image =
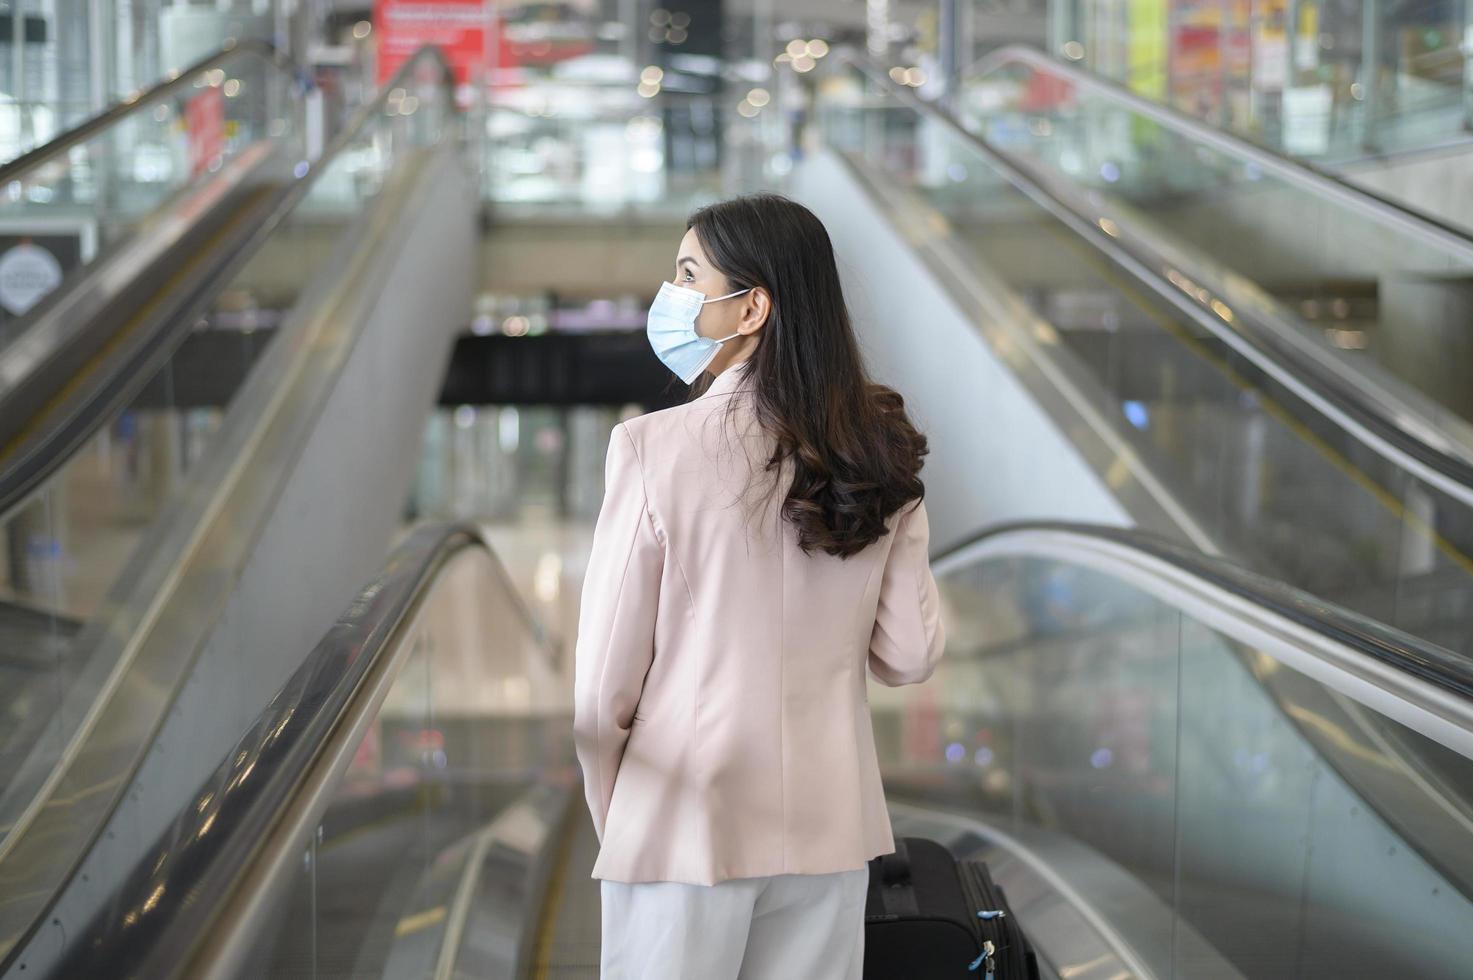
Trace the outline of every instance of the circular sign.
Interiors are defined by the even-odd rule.
[[[62,279],[62,267],[52,253],[36,245],[24,243],[13,247],[0,256],[0,305],[15,316],[24,314],[56,287]]]

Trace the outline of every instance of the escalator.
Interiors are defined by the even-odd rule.
[[[1473,237],[1438,216],[1416,212],[1323,169],[1281,155],[1154,102],[1031,48],[1015,46],[997,50],[975,65],[964,83],[960,119],[997,151],[1035,175],[1087,194],[1115,211],[1118,224],[1196,268],[1205,286],[1220,293],[1229,275],[1257,286],[1256,310],[1277,320],[1284,330],[1318,340],[1322,351],[1353,366],[1357,383],[1423,423],[1419,436],[1442,429],[1465,448],[1473,437],[1473,341],[1465,327],[1473,275]]]
[[[306,156],[303,132],[304,101],[290,66],[262,42],[232,44],[0,168],[0,185],[9,189],[0,213],[6,233],[20,241],[5,257],[17,269],[0,306],[0,514],[13,511],[90,432],[87,425],[121,403],[184,340],[205,308],[211,284],[229,276],[286,204]]]
[[[896,834],[925,834],[991,863],[1051,976],[1461,976],[1473,953],[1473,669],[1469,669],[1468,488],[1457,421],[1360,358],[1322,357],[1314,332],[1287,333],[1264,287],[1238,273],[1215,280],[1200,255],[1164,245],[1113,202],[1079,191],[922,104],[860,62],[820,89],[825,146],[801,165],[794,187],[828,223],[848,284],[862,283],[866,349],[934,435],[926,476],[950,646],[934,681],[914,688],[876,688],[870,703]],[[108,842],[126,823],[109,816],[67,843],[82,854],[39,903],[3,962],[4,976],[595,976],[599,930],[592,841],[572,756],[566,665],[548,646],[475,527],[418,529],[354,598],[302,597],[343,613],[322,639],[283,654],[279,636],[237,636],[231,654],[253,665],[271,661],[283,683],[269,707],[217,720],[245,737],[217,745],[216,769],[182,775],[125,848]],[[1089,523],[995,523],[1068,500]],[[137,766],[108,805],[119,814],[158,770]],[[289,561],[270,570],[299,588],[311,579]],[[135,731],[129,744],[148,753],[171,745]],[[206,676],[205,683],[244,680],[243,671]]]
[[[86,935],[84,917],[60,946],[31,945],[17,955],[7,976],[161,976],[227,972],[243,976],[447,975],[448,948],[465,948],[459,967],[470,975],[498,975],[498,962],[532,940],[531,924],[550,885],[551,858],[578,789],[568,776],[573,744],[557,699],[557,668],[543,638],[475,528],[428,528],[408,537],[314,648],[296,658],[300,666],[214,771],[183,803],[144,865],[139,863],[93,914],[120,927],[118,936]],[[187,935],[180,920],[161,913],[183,912],[202,928]],[[102,948],[121,937],[128,952]],[[200,941],[212,947],[201,961]]]
[[[63,544],[49,530],[62,525],[86,527],[93,514],[71,510],[77,502],[42,487],[55,477],[59,486],[83,482],[80,468],[57,477],[103,425],[136,399],[179,347],[189,341],[214,296],[268,233],[296,179],[292,169],[303,157],[300,97],[289,65],[267,45],[249,41],[228,46],[0,168],[0,185],[8,189],[0,220],[16,242],[5,255],[13,279],[0,306],[0,534],[7,544],[0,583],[0,691],[0,786],[6,786],[46,725],[51,691],[79,671],[77,634],[96,608],[95,583],[78,580],[115,566],[118,557],[65,542],[75,567],[63,571],[50,553]],[[222,140],[208,157],[195,139],[178,140],[175,126],[203,108],[216,112]]]
[[[1046,977],[1460,976],[1472,950],[1473,676],[1462,659],[1244,570],[1136,531],[1054,523],[989,531],[936,560],[950,643],[937,678],[916,688],[873,688],[872,713],[896,833],[940,838],[959,855],[986,857],[1038,950]],[[425,526],[408,536],[100,910],[27,976],[406,976],[567,977],[596,975],[600,940],[594,840],[579,791],[559,666],[476,528]]]
[[[1239,147],[1260,148],[1277,159],[1300,161],[1321,172],[1434,215],[1469,232],[1468,213],[1461,205],[1458,174],[1465,171],[1473,122],[1466,94],[1465,26],[1456,20],[1445,33],[1436,20],[1454,9],[1438,3],[1407,4],[1394,16],[1427,17],[1425,33],[1406,22],[1352,23],[1364,14],[1370,20],[1389,12],[1366,4],[1348,4],[1337,13],[1349,17],[1336,26],[1304,24],[1287,78],[1225,78],[1217,74],[1182,73],[1182,62],[1158,76],[1142,64],[1129,66],[1106,52],[1119,51],[1107,42],[1091,53],[1077,43],[1056,46],[1057,60],[1028,45],[1010,45],[990,51],[962,75],[973,78],[1001,62],[1046,61],[1066,75],[1084,77],[1086,86],[1135,103],[1148,115],[1163,115],[1226,137]],[[1260,50],[1253,41],[1254,70],[1273,61],[1272,46]],[[1438,54],[1413,49],[1429,39],[1448,45]]]
[[[0,462],[6,553],[0,581],[0,970],[15,969],[22,949],[46,948],[105,897],[142,841],[150,838],[300,661],[304,647],[379,562],[398,522],[421,432],[454,337],[468,316],[474,271],[474,191],[449,75],[439,51],[427,47],[410,59],[309,161],[296,141],[293,103],[266,83],[281,72],[257,50],[219,55],[77,133],[18,162],[20,207],[101,214],[97,254],[13,323],[0,360],[15,383],[1,413],[16,432]],[[226,105],[224,149],[175,183],[139,176],[151,126],[169,132],[177,106],[202,94]],[[137,150],[128,174],[108,174],[119,148]],[[253,160],[248,176],[230,184],[235,159]],[[247,638],[265,648],[243,660]]]
[[[1457,976],[1468,954],[1461,937],[1473,908],[1467,853],[1473,785],[1469,733],[1473,674],[1464,658],[1251,573],[1138,532],[1046,523],[998,529],[954,550],[935,566],[958,637],[934,689],[909,701],[924,706],[939,753],[913,735],[891,790],[1002,815],[1009,833],[1063,835],[1118,864],[1174,913],[1175,927],[1199,938],[1244,976]],[[1218,975],[1185,950],[1152,963],[1161,975]]]
[[[958,540],[991,521],[1059,516],[1138,526],[1238,560],[1274,578],[1455,651],[1473,655],[1473,433],[1448,391],[1465,387],[1412,386],[1420,367],[1399,376],[1390,367],[1408,350],[1418,365],[1437,360],[1465,321],[1383,302],[1359,326],[1366,349],[1334,345],[1350,336],[1350,323],[1328,330],[1285,306],[1307,280],[1328,291],[1366,267],[1334,264],[1366,240],[1403,261],[1381,274],[1380,287],[1443,269],[1447,288],[1473,261],[1471,244],[1448,229],[1430,229],[1409,213],[1356,210],[1343,190],[1292,194],[1240,160],[1223,163],[1173,130],[1170,163],[1141,173],[1103,156],[1101,147],[1133,146],[1145,123],[1120,111],[1103,123],[1041,82],[1052,117],[1009,127],[1002,94],[992,96],[997,115],[964,124],[920,99],[859,57],[820,82],[819,115],[826,144],[797,175],[797,193],[829,224],[842,261],[866,284],[877,324],[904,323],[918,335],[876,325],[865,341],[937,433],[942,540]],[[1303,234],[1327,234],[1329,245],[1300,251],[1297,269],[1267,247],[1280,223],[1250,242],[1240,226],[1283,208],[1292,199]],[[974,364],[986,381],[937,387],[926,347],[947,350],[953,370]],[[964,426],[968,417],[1028,420],[1025,428]],[[898,240],[892,251],[846,249],[845,242]],[[921,296],[936,305],[937,324],[915,314]],[[981,498],[966,491],[980,480],[990,489]]]

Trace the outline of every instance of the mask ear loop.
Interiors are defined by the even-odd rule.
[[[731,298],[752,291],[753,287],[748,287],[722,296],[703,299],[702,304],[720,301]]]
[[[724,300],[752,291],[754,287],[748,287],[723,296],[704,299],[702,304]],[[740,330],[727,337],[713,340],[716,344],[721,344],[740,336]]]

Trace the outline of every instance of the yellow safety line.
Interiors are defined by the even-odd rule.
[[[534,980],[545,980],[549,975],[554,928],[555,912],[561,903],[572,849],[572,844],[576,824],[570,813],[576,808],[569,807],[570,814],[561,822],[559,849],[538,917],[531,974]]]
[[[1261,387],[1250,382],[1173,320],[1158,309],[1156,301],[1146,296],[1122,278],[1118,269],[1104,262],[1092,247],[1085,252],[1082,237],[1076,234],[1064,235],[1057,222],[1049,222],[1050,231],[1059,237],[1104,279],[1134,301],[1138,307],[1168,332],[1222,372],[1241,390],[1254,392],[1266,412],[1304,441],[1319,451],[1322,456],[1389,510],[1399,520],[1428,537],[1443,554],[1473,576],[1473,560],[1444,538],[1417,515],[1408,511],[1395,497],[1357,468],[1336,449],[1298,421]]]
[[[447,918],[447,908],[443,904],[402,917],[398,920],[394,932],[396,938],[406,936],[440,924]]]

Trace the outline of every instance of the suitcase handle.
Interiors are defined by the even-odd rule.
[[[909,854],[904,839],[896,838],[895,843],[895,853],[882,855],[880,859],[881,880],[884,886],[891,887],[908,883],[911,875]]]

